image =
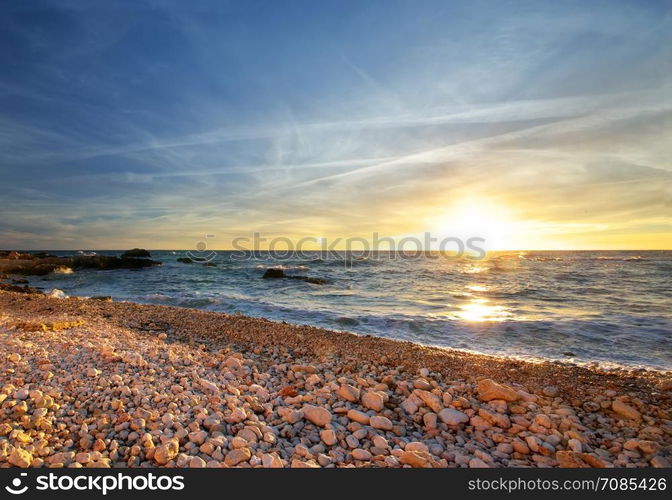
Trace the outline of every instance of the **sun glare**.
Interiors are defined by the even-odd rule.
[[[471,199],[458,202],[451,209],[432,220],[432,225],[441,238],[456,237],[465,241],[471,238],[483,238],[486,242],[480,246],[488,250],[509,249],[516,248],[516,235],[519,231],[519,223],[514,220],[508,209],[493,204],[486,200],[480,199]]]

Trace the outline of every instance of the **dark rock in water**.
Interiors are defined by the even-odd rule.
[[[207,267],[217,267],[217,264],[212,262],[205,262],[203,265]]]
[[[282,269],[270,268],[268,268],[265,272],[263,276],[264,279],[271,278],[286,278],[288,277],[284,272]]]
[[[144,249],[136,248],[124,252],[121,256],[121,258],[147,258],[151,257],[151,256],[150,252]]]
[[[321,285],[326,284],[325,280],[320,278],[308,277],[307,277],[300,276],[296,278],[302,279],[307,282],[309,283]]]
[[[359,325],[359,323],[356,319],[348,317],[340,317],[336,319],[336,322],[342,325],[347,326],[355,326]]]
[[[264,272],[263,278],[280,278],[298,280],[304,281],[309,283],[322,285],[326,283],[326,281],[320,278],[309,277],[305,276],[297,276],[289,275],[285,274],[282,269],[273,268],[269,268]]]
[[[191,258],[187,257],[181,257],[177,259],[177,262],[185,263],[189,264],[194,262],[193,261]]]
[[[569,351],[566,351],[562,353],[566,356],[570,356],[572,357],[577,355],[573,352]]]
[[[0,284],[0,291],[4,291],[20,293],[31,294],[39,294],[43,293],[40,290],[26,286],[22,286],[7,284]]]
[[[17,284],[28,284],[29,282],[28,280],[22,279],[14,279],[13,278],[12,283]]]
[[[97,300],[101,301],[110,302],[112,301],[112,297],[110,296],[93,296],[88,299],[90,300]]]

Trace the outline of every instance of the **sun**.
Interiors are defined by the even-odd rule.
[[[481,246],[487,250],[503,250],[516,248],[517,237],[520,232],[520,222],[516,221],[509,209],[482,198],[472,198],[456,201],[449,209],[444,209],[440,215],[433,217],[430,226],[434,228],[434,232],[440,239],[449,237],[458,238],[465,242],[471,238],[481,238],[485,241]]]

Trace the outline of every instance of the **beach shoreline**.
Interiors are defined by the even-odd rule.
[[[408,342],[280,323],[258,318],[168,306],[74,298],[52,298],[42,295],[0,291],[0,334],[3,338],[3,389],[0,465],[30,466],[293,466],[434,467],[613,466],[628,467],[669,466],[672,438],[670,373],[650,370],[603,370],[564,363],[526,361],[425,346]],[[85,411],[70,415],[63,409],[82,410],[84,394],[92,398]],[[39,406],[49,393],[59,408]],[[58,421],[68,430],[49,433]]]

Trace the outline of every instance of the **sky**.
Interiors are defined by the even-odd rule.
[[[3,1],[0,17],[0,249],[55,249],[191,248],[208,233],[210,248],[230,248],[234,238],[258,232],[267,237],[368,238],[374,233],[395,238],[423,234],[485,237],[489,248],[534,249],[672,249],[672,2],[636,1],[306,1],[36,1]]]

